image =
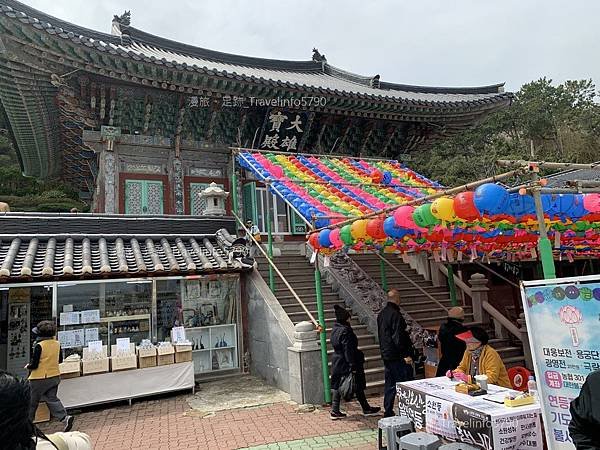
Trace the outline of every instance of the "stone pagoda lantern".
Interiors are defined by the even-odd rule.
[[[229,194],[216,184],[213,181],[208,187],[198,194],[200,198],[205,201],[205,206],[202,215],[213,216],[226,216],[225,201]]]

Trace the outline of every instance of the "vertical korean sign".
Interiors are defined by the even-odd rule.
[[[569,409],[570,401],[578,396],[585,379],[590,372],[600,369],[600,276],[591,276],[524,282],[522,288],[522,296],[543,417],[546,436],[549,448],[553,450],[575,449],[567,429],[571,419]]]

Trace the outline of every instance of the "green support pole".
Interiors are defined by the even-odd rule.
[[[270,208],[270,201],[269,201],[271,194],[269,190],[269,185],[267,182],[266,187],[266,203],[265,220],[267,225],[268,243],[268,256],[272,261],[273,255],[273,246],[271,220],[272,212]],[[269,284],[270,288],[273,293],[275,292],[275,283],[273,266],[269,263]]]
[[[380,259],[380,268],[381,284],[382,288],[386,293],[388,290],[388,286],[386,272],[385,261],[382,259]]]
[[[233,210],[237,216],[239,214],[238,205],[239,207],[238,200],[238,192],[237,179],[235,167],[235,153],[232,156],[232,168],[231,183],[232,205]]]
[[[331,392],[329,374],[327,351],[327,345],[325,321],[324,308],[323,303],[320,271],[318,265],[318,254],[315,264],[315,286],[317,301],[318,319],[321,329],[320,334],[320,341],[322,364],[324,395],[325,403],[331,403]]]
[[[454,273],[452,264],[447,264],[448,277],[448,284],[450,293],[451,303],[453,307],[458,305],[456,290],[456,287],[454,279]]]
[[[539,226],[539,233],[538,248],[543,271],[544,279],[552,279],[556,278],[556,274],[553,253],[552,245],[549,239],[548,239],[539,187],[536,185],[539,178],[536,172],[532,177],[532,178],[535,185],[531,190],[534,200],[537,219]]]

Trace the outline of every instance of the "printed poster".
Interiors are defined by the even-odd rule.
[[[575,450],[567,428],[571,419],[569,408],[571,400],[577,397],[589,372],[600,370],[600,276],[590,276],[539,281],[525,282],[522,287],[522,295],[536,377],[547,441],[552,450]]]
[[[426,431],[438,435],[443,436],[452,440],[457,440],[457,434],[456,427],[453,416],[453,402],[432,396],[428,395],[426,397]]]

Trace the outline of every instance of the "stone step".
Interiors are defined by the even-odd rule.
[[[296,298],[290,294],[286,295],[276,295],[277,299],[282,306],[289,304],[297,304]],[[322,294],[322,298],[324,302],[329,301],[339,301],[339,295],[335,292],[328,292]],[[314,294],[312,295],[304,295],[299,298],[305,303],[316,303],[316,295]]]
[[[431,305],[431,307],[439,307],[439,305],[426,297],[427,296],[423,296],[421,301],[413,301],[411,302],[403,300],[401,304],[401,308],[408,312],[410,311],[422,309],[426,308]],[[450,299],[446,299],[438,301],[447,308],[452,308],[452,303]],[[463,305],[458,304],[466,311],[470,311],[472,308],[471,306]]]
[[[378,353],[373,355],[367,356],[365,356],[365,360],[364,367],[366,369],[381,368],[385,367],[383,365],[383,361],[380,356],[379,351]],[[332,366],[331,359],[331,355],[329,358],[329,363],[330,371]]]
[[[301,305],[297,302],[293,304],[283,304],[281,305],[288,315],[294,313],[305,312]],[[330,310],[334,305],[342,303],[338,300],[336,301],[324,301],[323,303],[325,310]],[[304,302],[305,306],[312,312],[317,310],[317,306],[316,302]]]
[[[437,314],[430,317],[418,319],[417,321],[421,326],[426,328],[432,326],[440,325],[445,322],[446,322],[447,318],[447,314]],[[465,314],[465,319],[467,322],[473,319],[473,315],[473,313]],[[412,317],[412,312],[411,315]]]

